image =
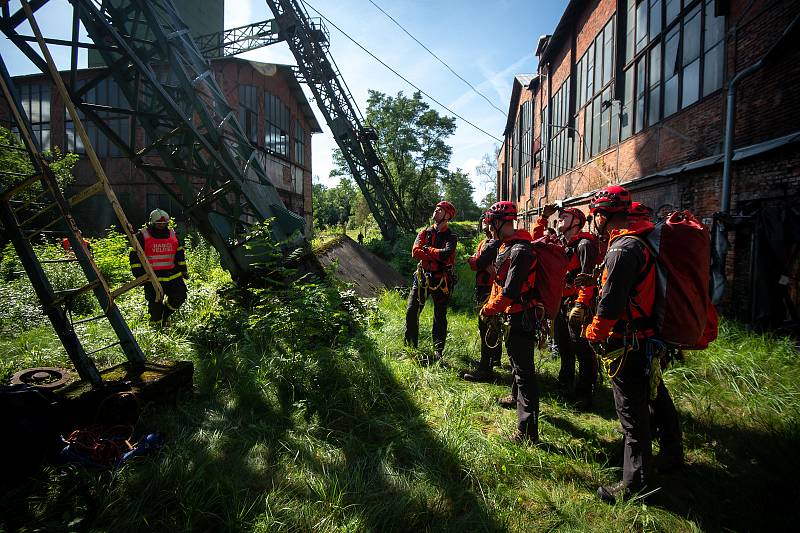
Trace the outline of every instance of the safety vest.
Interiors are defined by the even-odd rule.
[[[175,259],[179,246],[179,242],[174,230],[170,228],[168,237],[159,239],[152,236],[148,229],[142,229],[142,233],[144,238],[144,252],[149,263],[155,271],[160,271],[174,269],[176,266]]]
[[[414,246],[415,248],[427,245],[433,248],[438,248],[446,244],[447,239],[451,237],[452,233],[449,228],[443,232],[438,232],[433,226],[419,232],[418,241]],[[443,261],[428,259],[421,260],[420,264],[423,270],[439,276],[454,265],[455,250]]]
[[[527,247],[527,253],[533,253],[530,246],[531,238],[530,234],[524,229],[518,229],[501,244],[495,264],[497,274],[493,283],[491,299],[501,297],[510,267],[510,253],[514,245],[521,243]],[[519,294],[510,307],[504,311],[508,314],[518,313],[535,306],[536,302],[531,293],[535,283],[537,262],[538,258],[534,258],[526,277],[522,283]]]
[[[598,247],[598,239],[596,235],[586,232],[580,232],[574,236],[565,246],[568,261],[567,272],[563,294],[563,298],[571,298],[577,295],[580,289],[575,284],[575,279],[582,270],[583,266],[578,255],[577,251],[580,241],[586,239],[596,248]]]
[[[641,245],[645,258],[645,264],[630,292],[625,312],[612,329],[612,337],[621,337],[629,326],[633,326],[637,331],[637,336],[644,337],[652,336],[654,332],[654,321],[653,317],[656,294],[656,272],[654,259],[651,250],[645,245]],[[612,249],[617,240],[626,237],[644,236],[652,230],[653,224],[649,222],[634,223],[627,228],[613,232],[608,243],[608,252]],[[606,283],[609,271],[605,267],[602,274],[600,286],[603,287]]]

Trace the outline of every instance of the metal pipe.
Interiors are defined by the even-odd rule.
[[[546,157],[547,170],[544,177],[544,190],[537,203],[537,208],[541,214],[542,203],[548,194],[550,175],[550,135],[548,131],[546,146],[542,148],[545,151]],[[548,128],[552,121],[551,81],[550,72],[550,65],[548,62],[545,66],[547,82],[547,100],[548,104],[547,109],[547,120]],[[545,170],[545,162],[543,162],[541,168]]]
[[[732,172],[733,149],[735,128],[736,96],[736,87],[741,80],[759,70],[779,52],[784,42],[799,24],[800,13],[787,26],[782,34],[763,56],[753,64],[738,73],[728,82],[724,139],[724,151],[720,208],[720,213],[729,214],[731,206]],[[719,223],[717,232],[714,236],[714,245],[719,257],[724,278],[727,252],[729,248],[724,223]]]

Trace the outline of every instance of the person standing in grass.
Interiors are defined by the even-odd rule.
[[[516,430],[509,438],[512,442],[534,444],[538,442],[539,393],[534,362],[534,347],[536,343],[537,322],[536,313],[537,303],[533,297],[535,278],[536,255],[532,248],[531,236],[525,229],[516,229],[514,223],[517,217],[516,205],[511,202],[502,201],[494,204],[490,209],[489,222],[494,236],[501,241],[495,264],[496,275],[489,298],[480,311],[482,318],[502,317],[506,328],[505,345],[511,363],[513,376],[512,397],[516,402],[518,423]]]
[[[654,469],[661,474],[669,473],[684,467],[684,453],[682,433],[678,416],[674,404],[662,378],[657,388],[656,397],[649,400],[649,407],[652,435],[658,438],[660,450],[658,455],[654,459]],[[629,227],[636,227],[643,222],[652,222],[653,209],[639,202],[633,201],[629,210],[627,219]]]
[[[489,211],[481,216],[480,227],[485,236],[480,242],[475,253],[467,260],[471,269],[476,272],[475,289],[474,294],[478,311],[485,304],[490,295],[495,275],[494,264],[501,241],[493,237],[489,223]],[[490,327],[495,321],[486,320],[479,316],[478,324],[481,352],[479,365],[474,371],[463,373],[463,379],[476,382],[492,380],[494,376],[493,367],[500,365],[502,349],[499,327]]]
[[[534,238],[541,236],[550,216],[558,212],[558,224],[556,228],[559,239],[564,246],[569,261],[561,308],[554,321],[553,334],[561,362],[558,380],[560,388],[575,401],[575,406],[582,410],[591,409],[593,390],[597,375],[597,359],[583,333],[587,319],[591,318],[590,310],[595,290],[594,282],[582,283],[577,280],[592,279],[598,256],[597,236],[582,230],[586,222],[586,216],[579,208],[569,207],[558,209],[555,204],[544,205],[541,215],[535,223]],[[576,355],[578,363],[578,380],[575,384],[575,369]]]
[[[622,480],[616,484],[598,487],[597,494],[604,501],[612,503],[623,497],[652,488],[652,456],[651,423],[649,406],[650,382],[647,372],[650,367],[651,340],[655,334],[653,316],[655,307],[656,281],[655,261],[646,245],[633,237],[651,232],[654,224],[644,219],[629,225],[628,214],[631,204],[630,193],[621,186],[609,186],[595,193],[590,205],[598,233],[608,233],[609,238],[596,313],[586,330],[586,336],[596,353],[602,357],[611,379],[616,410],[624,435],[623,467]],[[678,418],[672,405],[672,414],[662,410],[661,416]],[[665,406],[669,395],[664,387],[662,400]]]
[[[444,350],[447,333],[447,308],[452,292],[455,279],[453,268],[458,237],[449,229],[449,223],[456,215],[455,207],[449,202],[442,201],[437,203],[432,218],[432,225],[422,230],[418,235],[412,247],[412,257],[419,261],[413,280],[407,304],[404,339],[406,344],[417,348],[419,336],[419,316],[429,296],[433,300],[434,314],[432,333],[434,348],[434,359],[440,359]]]
[[[184,279],[188,279],[188,274],[184,250],[174,230],[168,227],[169,215],[165,210],[155,209],[150,213],[148,226],[140,230],[136,236],[145,253],[147,260],[155,272],[163,288],[165,298],[160,302],[156,301],[156,291],[150,282],[143,286],[147,302],[151,325],[161,326],[166,325],[168,318],[187,300],[187,290]],[[137,278],[145,274],[144,267],[140,264],[138,256],[132,249],[129,256],[133,276]]]

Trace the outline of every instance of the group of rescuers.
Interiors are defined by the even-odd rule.
[[[538,259],[531,241],[546,236],[548,219],[558,212],[557,237],[566,252],[568,263],[561,308],[553,323],[553,335],[561,361],[558,389],[581,410],[589,410],[598,380],[598,361],[605,354],[622,352],[626,355],[614,361],[609,370],[615,406],[624,440],[622,481],[597,488],[598,497],[607,502],[653,490],[652,473],[666,474],[684,465],[682,436],[677,412],[662,379],[655,385],[647,375],[654,340],[653,319],[656,291],[655,263],[648,248],[633,236],[646,234],[654,228],[649,207],[632,201],[629,192],[621,186],[609,186],[594,193],[589,206],[594,233],[583,230],[588,218],[579,208],[545,205],[534,225],[533,234],[516,226],[517,210],[514,202],[498,201],[482,216],[481,227],[486,237],[467,261],[476,274],[475,300],[478,307],[481,356],[477,368],[462,375],[467,381],[494,381],[493,366],[499,366],[503,339],[514,376],[510,396],[497,399],[500,406],[517,409],[517,428],[508,438],[517,445],[538,443],[539,394],[533,352],[545,315],[533,296],[536,285],[535,266]],[[418,233],[411,254],[419,262],[407,303],[405,343],[417,348],[419,315],[428,297],[433,300],[433,359],[441,358],[447,334],[447,304],[452,293],[457,239],[447,224],[457,215],[451,202],[437,203],[430,226]],[[652,436],[659,438],[659,456],[652,456]],[[575,381],[576,358],[579,372]]]
[[[682,435],[676,410],[662,379],[657,385],[656,395],[650,394],[651,380],[646,376],[656,291],[655,264],[647,247],[634,237],[652,231],[651,210],[632,200],[628,191],[620,186],[610,186],[595,192],[589,205],[594,233],[583,230],[588,218],[579,208],[546,205],[535,223],[533,233],[516,227],[517,211],[514,202],[498,201],[482,216],[481,227],[486,237],[467,262],[476,273],[475,300],[479,307],[480,361],[475,369],[462,375],[467,381],[493,381],[493,367],[499,366],[503,340],[514,376],[510,395],[497,401],[504,407],[516,407],[518,423],[509,440],[519,444],[538,443],[539,393],[534,362],[534,349],[545,317],[535,298],[537,256],[531,242],[545,235],[549,218],[558,212],[556,232],[568,260],[561,309],[554,321],[553,332],[560,360],[559,387],[581,411],[590,409],[598,378],[598,355],[613,353],[634,338],[621,361],[617,359],[611,381],[616,409],[624,437],[622,481],[598,488],[598,496],[608,502],[647,490],[655,469],[664,474],[683,465]],[[442,357],[447,334],[447,308],[455,281],[454,272],[457,238],[447,224],[457,215],[453,204],[443,200],[436,205],[430,226],[419,232],[412,248],[412,256],[419,261],[406,309],[405,342],[417,348],[419,336],[419,315],[429,296],[434,305],[432,333],[435,360]],[[161,327],[188,297],[184,280],[188,277],[184,251],[165,211],[157,208],[150,213],[148,224],[136,236],[165,293],[160,302],[150,282],[144,288],[151,323]],[[131,273],[137,278],[146,273],[137,254],[130,252]],[[652,434],[659,438],[660,454],[652,458]],[[603,267],[599,281],[594,274],[598,265]],[[579,372],[575,381],[576,358]]]

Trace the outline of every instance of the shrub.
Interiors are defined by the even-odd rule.
[[[130,249],[127,238],[124,234],[119,232],[113,226],[108,229],[105,237],[91,240],[92,253],[95,262],[103,276],[111,286],[115,286],[124,283],[132,278],[128,255]]]

